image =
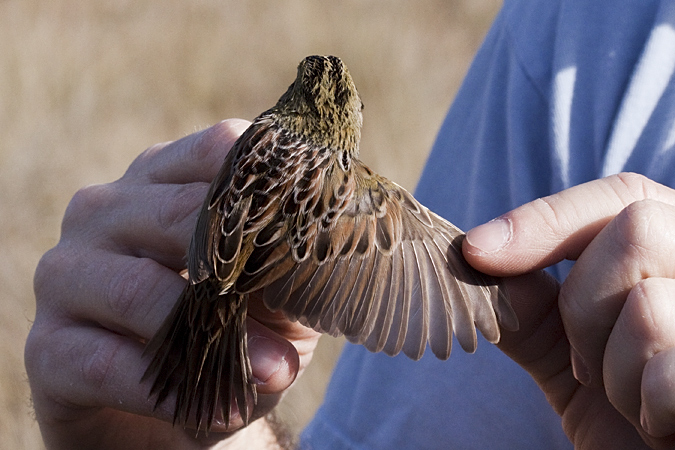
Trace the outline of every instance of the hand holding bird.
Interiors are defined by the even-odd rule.
[[[461,252],[462,231],[425,208],[404,189],[369,169],[358,159],[363,105],[347,68],[338,57],[309,56],[300,63],[296,79],[274,107],[261,114],[235,143],[212,184],[202,207],[188,253],[188,283],[174,309],[145,351],[153,357],[144,377],[154,379],[151,393],[159,404],[174,390],[177,394],[174,421],[185,425],[193,412],[199,429],[209,430],[217,414],[228,424],[235,407],[246,424],[257,395],[248,354],[245,322],[249,293],[261,290],[265,306],[326,334],[343,335],[373,351],[394,355],[402,352],[413,359],[420,359],[427,345],[441,360],[450,356],[453,331],[464,350],[474,352],[477,343],[476,328],[492,343],[499,341],[501,327],[516,330],[519,323],[498,280],[475,271],[464,261]]]

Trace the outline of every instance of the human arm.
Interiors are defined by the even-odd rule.
[[[179,274],[201,202],[226,153],[247,124],[243,121],[227,121],[175,142],[153,146],[136,159],[122,178],[112,183],[84,188],[75,195],[66,212],[60,242],[42,258],[35,275],[36,318],[26,344],[25,358],[36,414],[47,448],[209,448],[217,444],[233,448],[263,448],[271,444],[269,429],[264,421],[257,421],[243,431],[231,435],[217,425],[209,435],[195,439],[195,431],[172,426],[171,398],[153,410],[154,401],[148,399],[149,384],[139,382],[148,362],[142,356],[144,344],[156,331],[178,297],[186,281]],[[254,377],[262,380],[258,386],[259,398],[254,417],[263,417],[276,405],[281,395],[311,358],[319,334],[252,306],[247,329]]]
[[[581,185],[524,205],[485,225],[469,231],[464,248],[465,257],[477,268],[495,275],[514,276],[508,283],[521,328],[517,333],[505,333],[499,347],[529,372],[545,393],[549,402],[562,417],[566,433],[578,449],[627,448],[646,448],[645,442],[653,448],[672,448],[675,443],[675,400],[672,387],[675,382],[675,311],[673,307],[675,268],[672,257],[675,246],[675,191],[639,175],[621,174]],[[538,270],[564,259],[577,261],[562,285]],[[570,360],[570,342],[577,356]]]

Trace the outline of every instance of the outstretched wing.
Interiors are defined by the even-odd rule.
[[[477,346],[476,326],[490,342],[497,342],[500,336],[499,323],[507,329],[517,329],[518,323],[507,296],[497,280],[476,271],[467,264],[461,254],[462,232],[452,224],[427,210],[403,188],[375,174],[356,159],[346,169],[335,163],[324,172],[324,183],[309,184],[315,191],[305,196],[315,200],[310,204],[300,202],[295,206],[305,211],[304,215],[283,215],[289,201],[285,199],[277,218],[254,238],[253,250],[235,284],[235,289],[242,293],[262,289],[265,303],[272,310],[281,310],[292,320],[297,320],[319,331],[336,335],[344,334],[350,341],[361,344],[372,351],[395,355],[402,351],[412,359],[420,359],[428,342],[435,356],[445,360],[450,355],[453,329],[463,349],[472,353]],[[304,197],[296,194],[290,198]]]

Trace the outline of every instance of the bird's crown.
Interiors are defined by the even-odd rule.
[[[357,154],[361,128],[363,104],[349,71],[340,58],[333,56],[308,56],[300,62],[295,80],[281,98],[273,109],[280,117],[282,123],[292,131],[302,135],[320,145]]]

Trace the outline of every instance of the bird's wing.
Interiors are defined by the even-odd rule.
[[[211,187],[200,213],[188,254],[188,272],[192,283],[198,283],[210,277],[216,278],[223,289],[227,289],[239,275],[252,250],[250,243],[252,239],[272,238],[278,236],[266,236],[272,227],[267,225],[282,225],[283,221],[278,220],[280,202],[290,190],[306,184],[303,180],[308,168],[314,164],[323,167],[327,165],[328,151],[324,149],[312,149],[306,140],[285,130],[264,115],[257,119],[234,144]],[[311,159],[312,163],[308,164],[302,159]],[[315,170],[316,176],[320,175],[319,170]]]
[[[428,342],[435,355],[443,360],[450,356],[453,329],[463,349],[472,353],[476,347],[476,326],[490,342],[498,342],[500,335],[499,324],[508,329],[517,329],[517,319],[498,280],[477,272],[466,263],[461,253],[462,232],[452,224],[430,212],[401,187],[375,174],[355,159],[351,170],[340,171],[336,165],[324,174],[330,181],[320,184],[322,191],[314,196],[320,201],[298,206],[312,212],[303,222],[278,220],[276,225],[261,230],[254,240],[253,250],[236,283],[235,289],[240,292],[249,292],[264,288],[263,299],[271,310],[281,310],[292,320],[297,320],[319,331],[337,335],[344,334],[350,341],[364,345],[368,350],[394,355],[402,351],[414,360],[421,357]]]
[[[198,216],[197,224],[190,243],[187,264],[188,272],[191,283],[196,284],[220,273],[221,279],[230,277],[233,271],[234,263],[241,247],[243,233],[243,223],[248,213],[248,205],[236,200],[228,188],[235,180],[241,185],[243,177],[237,175],[237,167],[241,161],[243,155],[249,153],[263,131],[262,127],[249,126],[237,140],[226,156],[221,168],[210,186],[209,191]]]

